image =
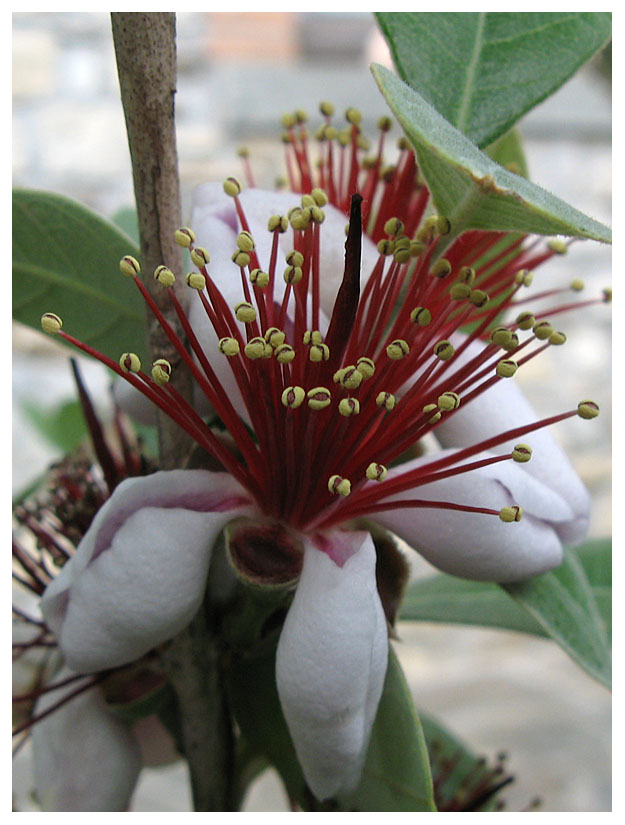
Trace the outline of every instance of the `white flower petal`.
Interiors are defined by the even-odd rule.
[[[249,511],[249,496],[229,475],[198,470],[188,471],[158,472],[148,477],[128,479],[117,487],[113,495],[100,510],[74,556],[44,593],[41,604],[44,617],[56,636],[69,666],[80,672],[102,670],[132,661],[173,636],[189,623],[202,601],[213,544],[218,534],[230,520]]]
[[[315,795],[321,800],[352,790],[358,783],[386,672],[388,652],[386,623],[376,586],[375,571],[376,555],[371,535],[362,532],[342,533],[335,531],[326,536],[328,543],[339,546],[335,557],[345,558],[345,545],[351,543],[351,555],[340,568],[328,555],[306,540],[303,571],[280,637],[276,662],[276,678],[282,706],[306,780]]]
[[[121,812],[127,810],[141,766],[139,749],[136,741],[126,726],[108,708],[99,690],[96,686],[77,696],[34,725],[32,733],[36,793],[44,812]],[[42,713],[82,684],[77,682],[44,695],[37,703],[34,713]],[[60,681],[73,673],[64,667],[53,680]]]
[[[442,501],[497,510],[510,505],[520,505],[524,512],[520,522],[504,523],[497,516],[434,508],[408,508],[371,513],[371,518],[398,535],[419,552],[432,564],[447,573],[469,579],[502,582],[522,581],[557,567],[562,562],[562,551],[557,528],[571,517],[571,509],[564,499],[548,487],[526,473],[521,466],[510,461],[499,463],[423,485],[388,498],[385,502],[396,500],[421,500]],[[432,457],[408,462],[390,473],[388,478],[432,461]],[[455,451],[443,451],[434,457],[438,458]],[[481,459],[489,454],[483,453],[473,459]]]
[[[538,417],[514,379],[502,379],[491,388],[468,404],[444,419],[436,428],[435,435],[443,447],[463,447],[477,443],[499,433],[537,421]],[[588,528],[590,508],[590,498],[588,492],[573,468],[569,460],[548,429],[542,429],[505,443],[499,448],[502,452],[520,442],[529,444],[533,450],[532,460],[523,466],[524,471],[555,491],[568,502],[573,512],[570,519],[557,525],[556,530],[564,543],[575,543],[584,539]],[[473,341],[457,362],[458,367],[465,364],[483,350],[483,343]]]

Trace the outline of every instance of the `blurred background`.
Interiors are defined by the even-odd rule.
[[[176,103],[178,148],[183,197],[183,216],[188,215],[191,191],[197,183],[243,175],[237,148],[248,147],[259,186],[270,187],[283,172],[280,115],[297,108],[309,111],[312,129],[320,122],[317,103],[327,98],[339,113],[350,105],[362,109],[365,133],[374,136],[376,119],[387,110],[367,67],[373,61],[390,64],[389,53],[370,13],[186,13],[177,16],[179,77]],[[478,752],[490,757],[505,749],[517,781],[504,796],[510,811],[520,811],[536,796],[543,798],[542,811],[610,811],[610,702],[608,692],[585,675],[552,643],[506,632],[420,624],[400,627],[397,648],[419,707],[438,717]],[[133,204],[132,181],[108,15],[103,13],[13,13],[13,185],[50,190],[76,198],[106,216]],[[551,415],[588,396],[601,404],[601,417],[591,423],[575,418],[560,425],[554,433],[569,452],[594,501],[590,535],[599,538],[611,534],[610,309],[601,305],[562,316],[561,327],[568,335],[567,345],[529,363],[517,376],[541,415]],[[611,222],[611,87],[608,60],[584,67],[563,89],[520,121],[532,180],[605,223]],[[51,414],[74,394],[65,351],[42,335],[15,324],[13,358],[13,493],[20,494],[58,454],[33,423],[32,408]],[[567,285],[574,277],[585,280],[587,297],[596,297],[610,281],[610,250],[592,242],[579,242],[564,256],[551,260],[534,282]],[[134,811],[190,811],[183,766],[145,771],[134,804]],[[246,810],[288,810],[275,778],[267,774],[249,797]],[[23,750],[15,763],[15,788],[18,810],[37,810],[28,798],[31,782],[28,750]],[[109,378],[98,366],[85,361],[85,374],[95,397],[106,398]],[[424,562],[414,560],[414,575],[429,573]]]

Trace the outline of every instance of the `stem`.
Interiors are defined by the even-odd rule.
[[[162,263],[178,274],[182,269],[182,251],[174,242],[174,233],[180,226],[180,198],[174,115],[176,81],[175,15],[171,13],[120,13],[111,13],[113,37],[132,165],[140,235],[141,258],[146,287],[160,311],[184,342],[184,333],[165,289],[153,280],[152,273]],[[189,764],[195,812],[232,810],[233,735],[220,677],[217,640],[208,625],[203,608],[186,629],[171,641],[163,654],[163,665],[177,697],[185,755]],[[172,365],[172,382],[179,393],[190,402],[192,386],[190,374],[159,323],[152,323],[149,330],[149,345],[153,360],[164,356]],[[159,414],[160,465],[163,469],[182,468],[190,451],[190,443],[185,433],[165,416]],[[179,278],[175,286],[180,304],[186,305],[187,290]]]

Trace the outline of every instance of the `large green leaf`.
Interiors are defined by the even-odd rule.
[[[609,40],[611,31],[611,14],[586,12],[485,12],[401,13],[376,13],[380,27],[388,42],[395,65],[401,77],[430,103],[451,123],[478,145],[484,147],[511,128],[522,115],[555,91]]]
[[[228,675],[228,694],[241,733],[256,751],[265,755],[279,772],[290,797],[296,800],[304,810],[377,811],[434,811],[433,793],[426,747],[423,733],[399,664],[392,650],[384,688],[372,734],[361,783],[353,793],[331,801],[325,805],[315,802],[307,788],[281,709],[274,676],[276,642],[263,644],[254,653],[233,657]]]
[[[379,87],[415,149],[422,174],[426,181],[438,212],[448,218],[451,224],[451,233],[447,241],[468,229],[493,229],[547,235],[558,234],[610,242],[611,234],[609,228],[578,211],[563,201],[522,177],[503,168],[481,151],[437,112],[424,98],[384,67],[373,64],[372,72]]]
[[[16,320],[39,330],[41,315],[45,312],[54,312],[62,317],[67,331],[84,342],[116,359],[124,351],[142,352],[145,348],[145,313],[141,298],[131,280],[123,277],[119,270],[119,259],[128,254],[139,256],[136,244],[116,227],[78,202],[57,194],[39,191],[15,190],[13,196],[13,315]]]
[[[509,585],[504,589],[495,584],[467,581],[443,574],[414,582],[408,587],[400,612],[400,620],[446,622],[508,629],[554,638],[588,673],[605,682],[609,679],[609,644],[611,632],[611,540],[588,542],[584,547],[567,550],[565,564],[557,570],[539,577],[523,585]]]

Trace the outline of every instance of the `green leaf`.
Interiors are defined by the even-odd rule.
[[[422,174],[426,181],[438,212],[450,220],[452,231],[446,240],[447,246],[455,236],[468,229],[490,229],[547,235],[558,234],[607,242],[612,239],[609,228],[583,214],[558,198],[522,177],[499,166],[442,117],[427,101],[384,67],[373,64],[372,71],[379,87],[415,149]]]
[[[277,638],[260,646],[254,653],[233,657],[227,679],[229,699],[242,734],[252,747],[264,754],[280,773],[290,797],[296,800],[304,810],[375,811],[435,811],[425,740],[402,671],[392,650],[389,656],[389,664],[384,688],[372,734],[361,782],[355,792],[324,804],[315,802],[307,788],[282,712],[275,682],[275,657]]]
[[[87,431],[81,406],[77,401],[70,401],[52,410],[44,410],[33,404],[22,404],[21,411],[25,414],[41,435],[53,445],[59,448],[61,452],[68,453],[78,446],[86,437]]]
[[[564,566],[522,585],[509,585],[505,589],[491,583],[467,581],[443,574],[414,582],[408,587],[400,612],[401,620],[444,622],[501,628],[550,637],[559,643],[568,654],[593,676],[605,682],[609,674],[609,644],[611,632],[611,543],[610,539],[586,543],[583,547],[566,550]]]
[[[126,254],[138,256],[138,250],[134,242],[112,224],[77,202],[53,193],[15,189],[13,197],[13,314],[15,319],[38,330],[43,312],[54,312],[62,317],[67,331],[79,339],[115,359],[124,351],[142,352],[145,348],[145,314],[143,304],[134,284],[119,272],[119,260]]]
[[[134,241],[136,246],[139,246],[140,241],[138,221],[138,216],[135,208],[129,207],[118,210],[112,217],[112,222],[118,227],[130,238]]]
[[[521,116],[554,92],[610,40],[611,28],[611,13],[545,12],[398,13],[376,13],[377,20],[388,43],[399,74],[449,121],[479,146],[486,146],[511,128]]]

